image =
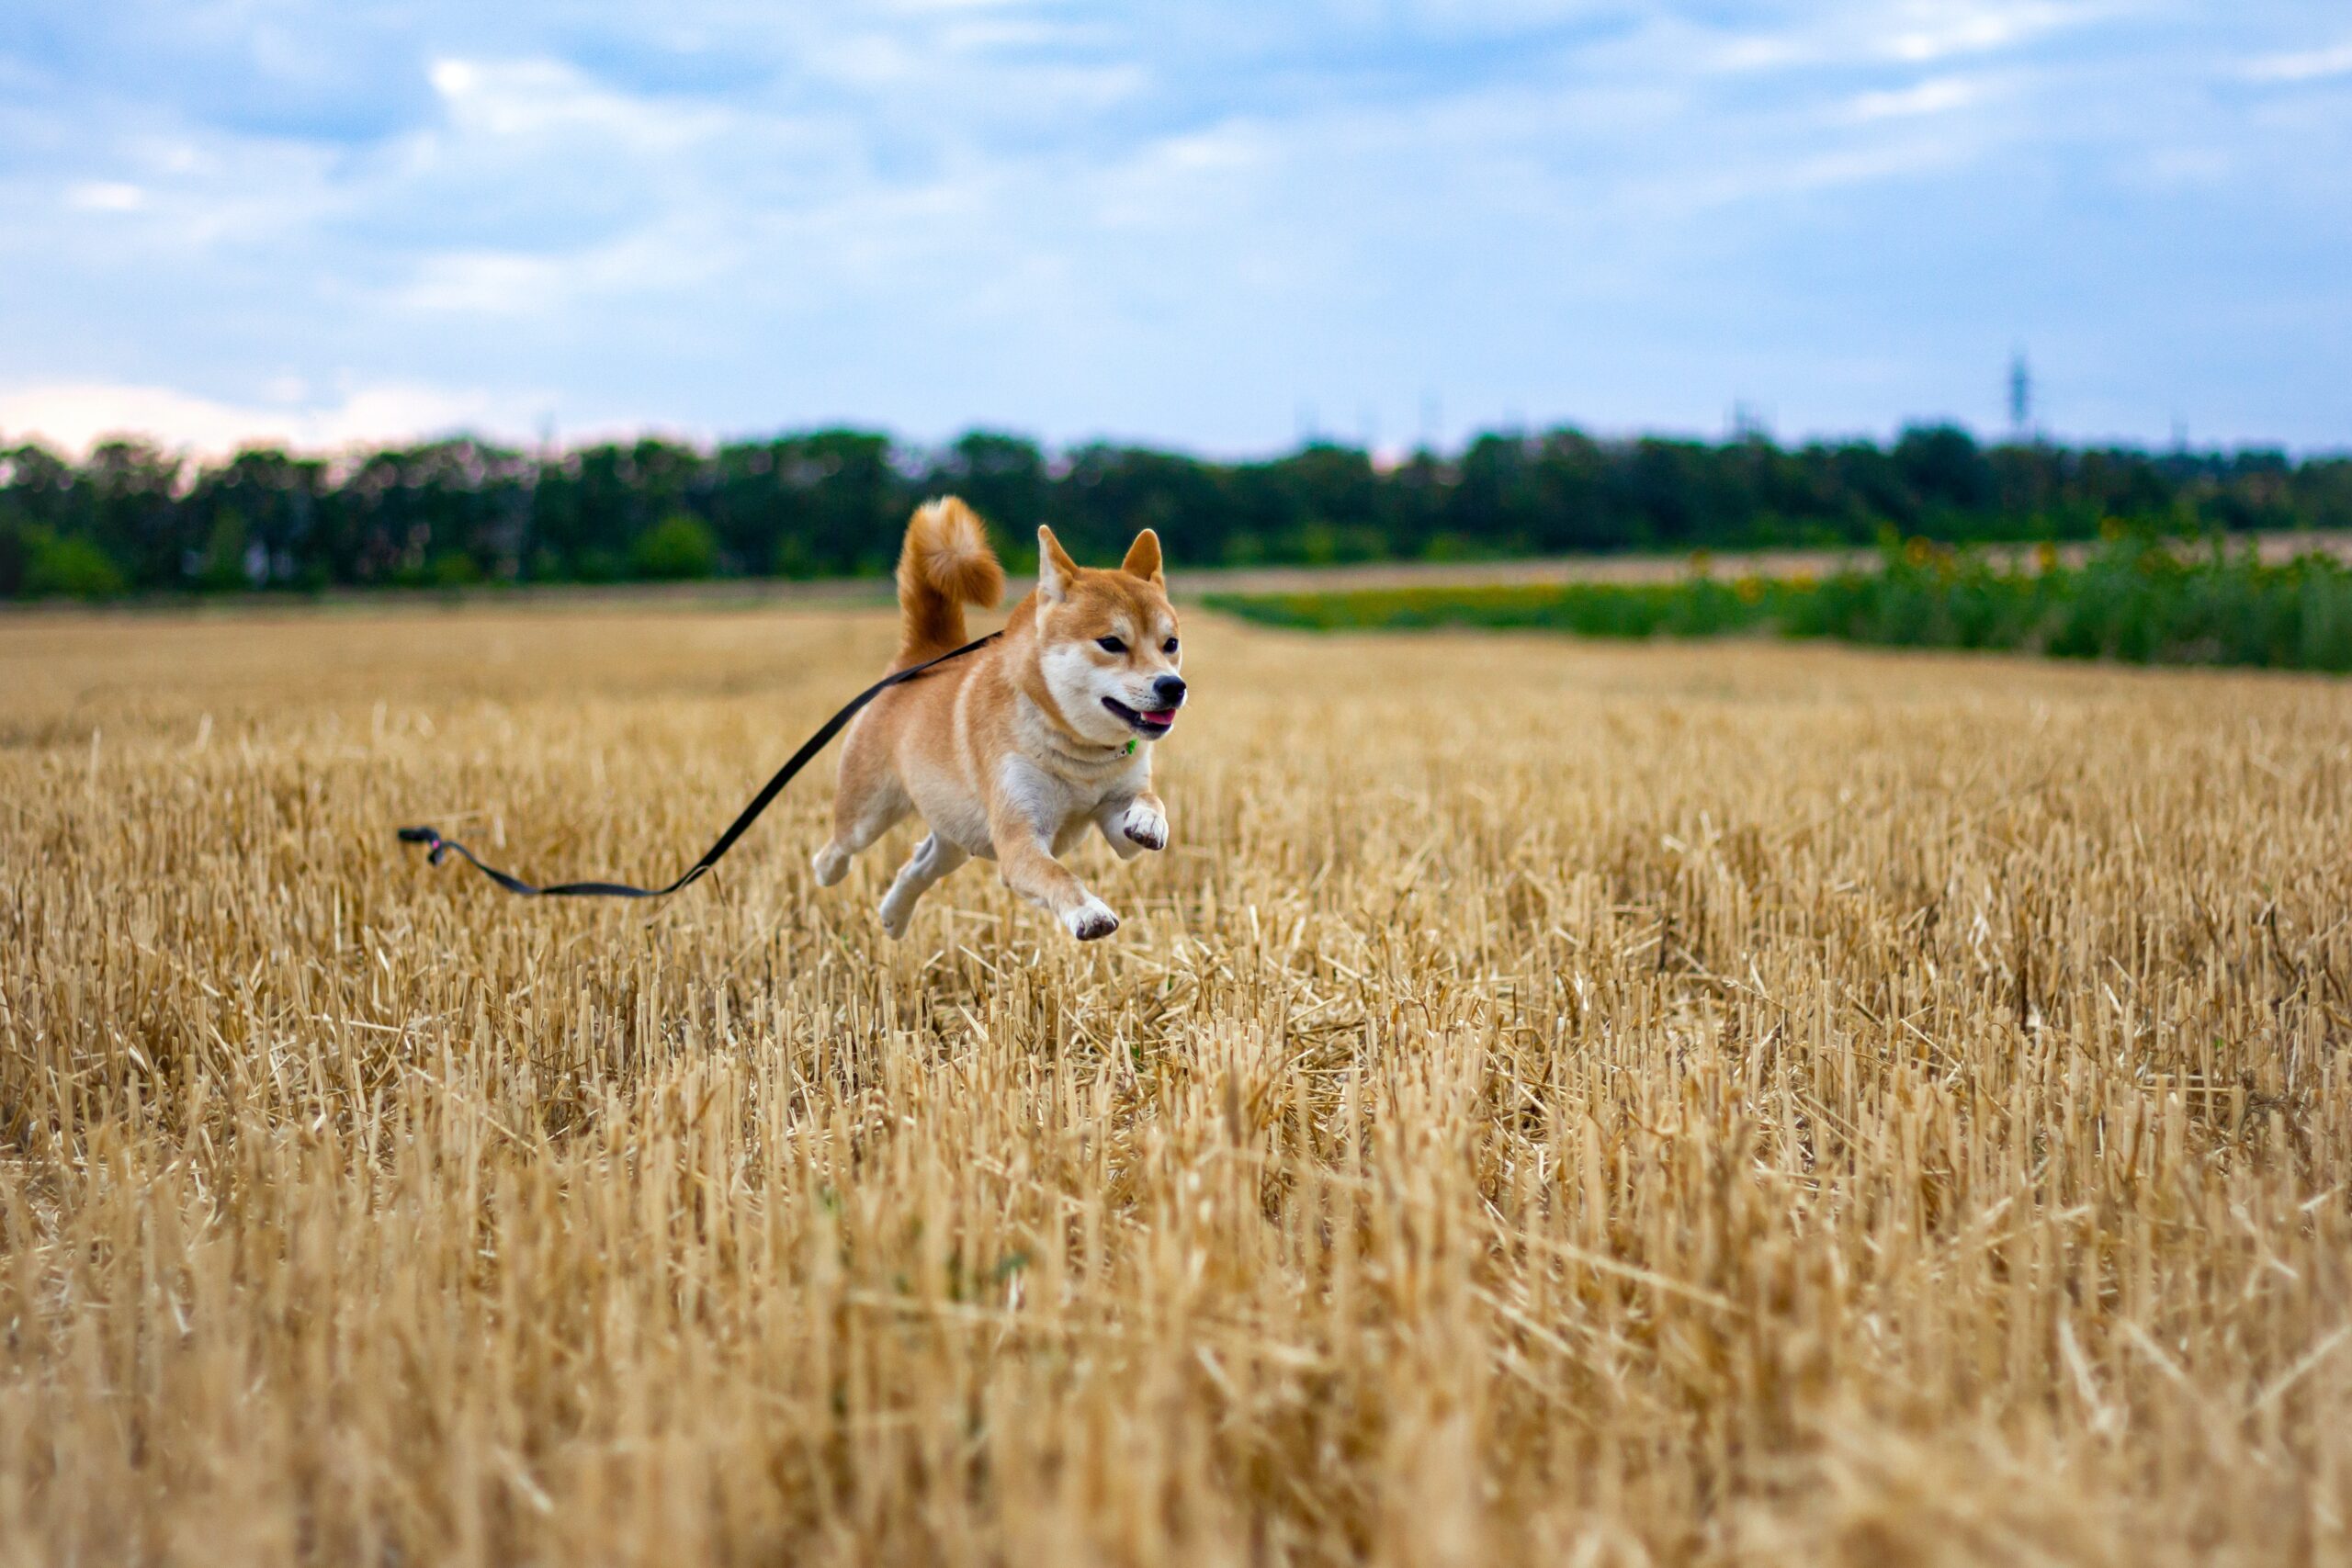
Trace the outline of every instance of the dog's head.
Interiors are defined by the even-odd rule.
[[[1081,736],[1111,745],[1134,737],[1154,740],[1170,733],[1188,689],[1180,672],[1182,651],[1177,618],[1166,594],[1159,537],[1148,529],[1138,535],[1115,571],[1077,567],[1050,531],[1039,526],[1039,576],[1035,624],[1040,673],[1065,721]]]

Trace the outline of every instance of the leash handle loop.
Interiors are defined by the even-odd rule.
[[[533,897],[580,897],[660,898],[682,890],[704,876],[735,844],[797,774],[829,744],[858,712],[885,691],[916,678],[940,665],[977,651],[1003,634],[992,633],[950,651],[886,676],[853,699],[821,726],[767,782],[705,853],[684,874],[665,886],[649,889],[616,883],[587,880],[537,887],[484,863],[461,842],[447,839],[432,825],[401,827],[397,831],[399,842],[427,845],[427,864],[438,866],[447,852],[456,853],[510,893]]]

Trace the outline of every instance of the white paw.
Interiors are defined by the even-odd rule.
[[[1081,904],[1064,913],[1062,919],[1066,927],[1077,940],[1084,942],[1096,940],[1109,935],[1118,928],[1120,922],[1115,914],[1099,898],[1090,894]]]
[[[1164,812],[1138,800],[1129,807],[1122,820],[1121,827],[1126,838],[1148,850],[1158,851],[1164,849],[1168,840],[1169,829]]]
[[[845,876],[852,858],[836,845],[829,843],[812,857],[812,863],[818,886],[829,887],[837,884]]]

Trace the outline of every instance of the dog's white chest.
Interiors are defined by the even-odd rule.
[[[1011,813],[1033,825],[1040,839],[1052,845],[1057,854],[1067,850],[1080,838],[1107,801],[1130,797],[1148,787],[1148,759],[1143,756],[1118,758],[1116,767],[1104,769],[1100,776],[1075,775],[1046,768],[1028,757],[1016,754],[1001,762],[997,783],[1001,801]],[[973,852],[994,857],[994,847]]]

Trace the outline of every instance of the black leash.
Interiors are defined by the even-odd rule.
[[[465,844],[446,839],[431,826],[404,827],[397,830],[401,842],[428,844],[428,863],[438,865],[447,852],[453,852],[511,893],[527,897],[609,897],[637,898],[662,897],[684,889],[711,870],[792,780],[866,705],[886,690],[920,676],[937,666],[976,651],[1002,635],[995,632],[944,654],[885,677],[847,704],[811,736],[768,782],[695,863],[669,886],[651,890],[616,883],[584,881],[538,887],[483,863]]]

